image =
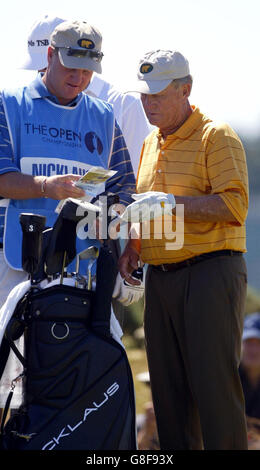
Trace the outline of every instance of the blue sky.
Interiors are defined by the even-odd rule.
[[[260,7],[260,0],[185,0],[184,2],[171,0],[132,0],[128,2],[121,0],[97,0],[93,1],[83,0],[47,0],[43,2],[12,0],[1,5],[1,26],[0,30],[1,48],[1,65],[0,87],[21,85],[28,82],[34,75],[30,72],[21,71],[17,68],[22,59],[27,43],[27,33],[37,17],[46,13],[53,14],[67,18],[82,18],[99,28],[103,36],[103,76],[122,90],[127,90],[135,80],[138,62],[145,52],[155,49],[167,49],[178,50],[188,57],[194,81],[193,89],[190,101],[211,117],[229,122],[233,127],[248,133],[260,133],[260,93],[259,89],[260,55],[259,51],[260,39],[259,25]]]

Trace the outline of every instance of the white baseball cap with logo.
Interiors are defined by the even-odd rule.
[[[36,71],[44,69],[47,67],[47,51],[50,44],[50,37],[52,33],[56,26],[65,21],[66,20],[56,16],[51,16],[46,14],[42,17],[38,18],[33,24],[30,31],[28,38],[28,43],[26,55],[22,63],[18,68],[23,69],[32,70],[36,70]]]
[[[187,59],[178,51],[164,50],[157,50],[146,53],[139,63],[138,75],[137,76],[138,80],[132,91],[139,92],[145,94],[155,94],[160,92],[166,88],[174,79],[184,78],[190,74],[189,64]]]
[[[57,26],[52,33],[50,41],[52,46],[58,49],[59,58],[62,65],[67,68],[80,69],[87,69],[98,73],[102,73],[101,62],[104,54],[101,52],[102,36],[99,30],[85,21],[66,21]]]

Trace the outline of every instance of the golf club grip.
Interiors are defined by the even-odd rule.
[[[41,258],[42,248],[42,233],[45,226],[46,221],[46,217],[40,215],[28,213],[20,213],[19,219],[23,234],[22,243],[22,266],[24,270],[31,275],[37,270]]]

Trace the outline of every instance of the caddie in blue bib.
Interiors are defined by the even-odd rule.
[[[114,115],[111,105],[82,93],[74,106],[63,106],[37,95],[37,90],[33,85],[29,87],[13,91],[3,91],[3,102],[12,144],[15,164],[22,173],[35,176],[47,176],[67,174],[83,175],[92,166],[100,166],[104,168],[108,168],[112,150],[115,122]],[[19,215],[24,211],[46,216],[46,226],[52,227],[57,217],[55,210],[59,201],[43,197],[44,198],[20,200],[11,199],[6,214],[4,240],[5,259],[11,268],[21,270],[21,257],[22,233],[19,221]],[[81,251],[88,246],[100,243],[95,240],[90,240],[82,235],[81,230],[81,236],[77,238],[77,251]]]

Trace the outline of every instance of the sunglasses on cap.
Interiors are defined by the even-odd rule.
[[[92,59],[96,62],[100,63],[104,55],[102,52],[94,50],[80,49],[76,49],[69,47],[57,47],[54,49],[66,49],[67,51],[67,56],[73,57],[80,58],[88,57]]]

